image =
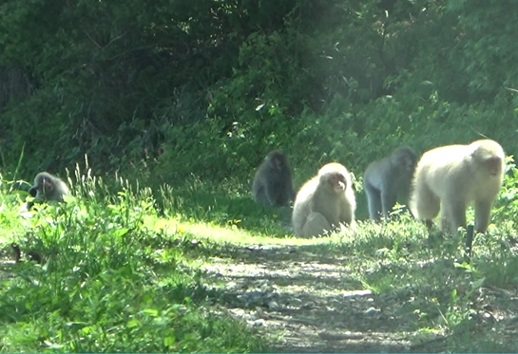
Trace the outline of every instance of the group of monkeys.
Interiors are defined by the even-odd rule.
[[[459,227],[466,228],[466,208],[472,204],[475,211],[475,228],[477,232],[485,233],[489,224],[492,205],[503,183],[505,156],[503,148],[495,140],[481,139],[466,145],[448,145],[435,148],[424,153],[419,159],[414,150],[408,146],[403,146],[396,149],[388,156],[370,163],[366,169],[363,178],[363,184],[367,199],[370,219],[378,221],[382,218],[388,218],[399,196],[407,196],[411,214],[417,219],[424,221],[430,229],[433,224],[432,220],[441,212],[440,227],[444,233],[455,233]],[[252,187],[252,195],[259,204],[274,206],[287,206],[294,200],[292,220],[295,235],[299,237],[312,237],[325,235],[335,231],[354,229],[356,202],[350,175],[346,167],[339,163],[329,163],[320,168],[317,175],[308,180],[295,195],[293,186],[291,170],[286,156],[283,152],[275,150],[269,153],[256,171]]]
[[[475,212],[475,231],[483,233],[487,231],[492,205],[503,183],[505,156],[503,148],[495,140],[481,139],[466,145],[448,145],[435,148],[424,153],[419,160],[414,150],[408,146],[399,147],[388,156],[368,164],[363,177],[363,184],[367,199],[370,219],[377,221],[388,218],[399,196],[408,196],[410,211],[415,218],[425,221],[429,228],[433,225],[432,220],[441,212],[440,229],[448,233],[454,232],[460,227],[466,227],[466,208],[473,203]],[[252,187],[252,195],[259,204],[274,206],[287,206],[294,200],[292,220],[295,235],[299,237],[315,237],[338,231],[354,228],[355,220],[356,201],[350,174],[343,164],[334,162],[326,164],[320,168],[317,175],[308,180],[295,195],[290,167],[286,154],[276,150],[269,153],[256,171]],[[70,193],[66,184],[60,179],[46,172],[37,173],[29,193],[38,200],[64,201],[64,197]]]

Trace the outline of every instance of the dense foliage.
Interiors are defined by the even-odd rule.
[[[246,0],[148,1],[141,0],[111,1],[5,0],[0,6],[0,142],[0,163],[4,171],[14,171],[22,155],[21,173],[26,177],[38,170],[63,171],[64,167],[73,168],[87,153],[94,170],[135,172],[151,186],[193,175],[217,181],[231,176],[246,179],[268,150],[280,147],[288,152],[302,180],[322,163],[334,159],[344,162],[359,175],[367,162],[404,142],[422,151],[439,144],[470,141],[483,134],[500,141],[510,155],[515,152],[515,110],[518,105],[518,73],[515,35],[518,28],[518,9],[509,2],[496,1],[422,0],[324,0],[250,1]]]
[[[399,145],[408,144],[420,152],[442,144],[466,143],[485,135],[500,142],[508,155],[516,155],[518,120],[518,6],[507,0],[201,0],[187,1],[163,0],[2,0],[0,12],[0,351],[259,351],[268,347],[269,340],[221,309],[235,305],[222,280],[208,279],[199,264],[221,257],[237,263],[235,244],[249,238],[251,244],[293,242],[288,209],[258,208],[249,195],[251,175],[267,152],[278,147],[288,153],[297,187],[322,164],[334,160],[344,163],[354,174],[358,193],[364,166]],[[354,238],[326,239],[312,250],[317,257],[340,258],[355,283],[346,290],[368,289],[396,303],[395,316],[402,332],[442,332],[449,339],[444,351],[517,350],[500,329],[515,330],[515,303],[485,299],[483,286],[498,289],[512,300],[516,289],[518,173],[510,157],[504,185],[495,205],[488,235],[476,235],[471,264],[459,239],[433,240],[419,223],[402,214],[383,226],[363,222]],[[25,208],[27,180],[43,169],[66,178],[74,193],[65,205],[38,205],[28,212]],[[12,262],[11,242],[43,254],[43,262]],[[364,197],[359,198],[358,219],[365,217]],[[230,236],[223,242],[205,223]],[[247,257],[257,255],[253,248],[244,250]],[[262,301],[256,307],[268,310]]]

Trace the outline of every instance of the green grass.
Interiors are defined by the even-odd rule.
[[[77,188],[78,196],[68,200],[66,205],[37,205],[30,211],[21,211],[25,202],[2,193],[0,216],[2,234],[0,240],[6,258],[10,258],[10,242],[17,242],[23,250],[36,250],[45,259],[42,265],[27,261],[16,264],[4,263],[1,270],[0,311],[0,350],[9,352],[54,350],[66,352],[112,351],[135,352],[179,351],[260,351],[263,347],[263,341],[252,335],[238,321],[210,313],[207,306],[208,292],[200,280],[199,274],[188,254],[190,243],[186,234],[161,222],[156,213],[148,189],[133,194],[127,185],[120,185],[120,192],[111,197],[101,182],[87,179]],[[97,190],[95,198],[87,198],[93,190]]]
[[[236,320],[210,310],[210,304],[219,302],[222,295],[209,289],[200,267],[213,256],[224,257],[230,264],[235,260],[237,247],[255,244],[289,245],[322,258],[341,258],[350,280],[336,286],[341,289],[368,289],[387,301],[401,320],[399,325],[417,333],[417,339],[425,342],[439,333],[447,338],[441,345],[440,350],[457,351],[516,351],[517,347],[500,336],[489,334],[510,325],[516,305],[504,302],[505,296],[487,295],[512,293],[518,284],[517,238],[513,223],[496,219],[488,234],[475,237],[471,263],[467,263],[462,238],[450,237],[443,239],[429,236],[425,227],[404,213],[383,225],[360,221],[354,234],[338,235],[317,239],[295,239],[289,227],[289,211],[256,207],[244,186],[230,187],[231,183],[214,186],[197,181],[188,185],[162,188],[154,193],[146,188],[133,187],[126,181],[116,177],[109,185],[99,178],[88,177],[76,172],[74,194],[65,204],[36,205],[31,211],[23,210],[26,193],[14,191],[10,182],[2,181],[0,187],[0,244],[4,259],[0,271],[0,350],[9,352],[50,350],[64,352],[110,351],[141,352],[175,351],[260,351],[268,349],[270,342]],[[45,258],[42,264],[27,261],[11,264],[11,242],[17,242],[24,250],[35,249]],[[506,215],[518,210],[508,192]],[[500,319],[489,321],[488,316]]]

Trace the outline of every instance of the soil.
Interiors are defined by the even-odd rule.
[[[404,307],[411,300],[411,296],[403,297],[375,295],[350,278],[343,258],[338,257],[328,258],[297,246],[248,245],[239,247],[228,254],[219,254],[208,259],[210,263],[204,266],[209,283],[222,294],[221,301],[214,305],[217,310],[228,313],[234,317],[244,321],[272,342],[271,351],[278,352],[436,352],[447,351],[447,334],[434,331],[423,331],[415,317]],[[516,292],[498,293],[496,297],[506,310],[508,322],[500,334],[514,340],[518,328],[516,318],[518,296]],[[488,328],[497,320],[496,313],[486,310],[478,312],[482,328]]]

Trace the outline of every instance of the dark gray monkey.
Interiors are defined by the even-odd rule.
[[[414,150],[408,146],[403,146],[397,148],[388,156],[370,163],[367,168],[364,174],[363,184],[367,199],[370,219],[379,221],[381,216],[387,219],[399,196],[403,196],[408,199],[413,176],[415,169],[417,160],[417,156]]]
[[[65,196],[71,194],[67,186],[61,179],[46,172],[40,172],[35,177],[33,186],[29,190],[30,195],[34,197],[38,200],[47,201],[53,200],[63,202]]]
[[[265,205],[276,206],[274,207],[287,206],[294,198],[294,192],[292,179],[292,175],[287,157],[282,151],[274,150],[269,153],[256,171],[252,187],[252,194],[256,202]]]

